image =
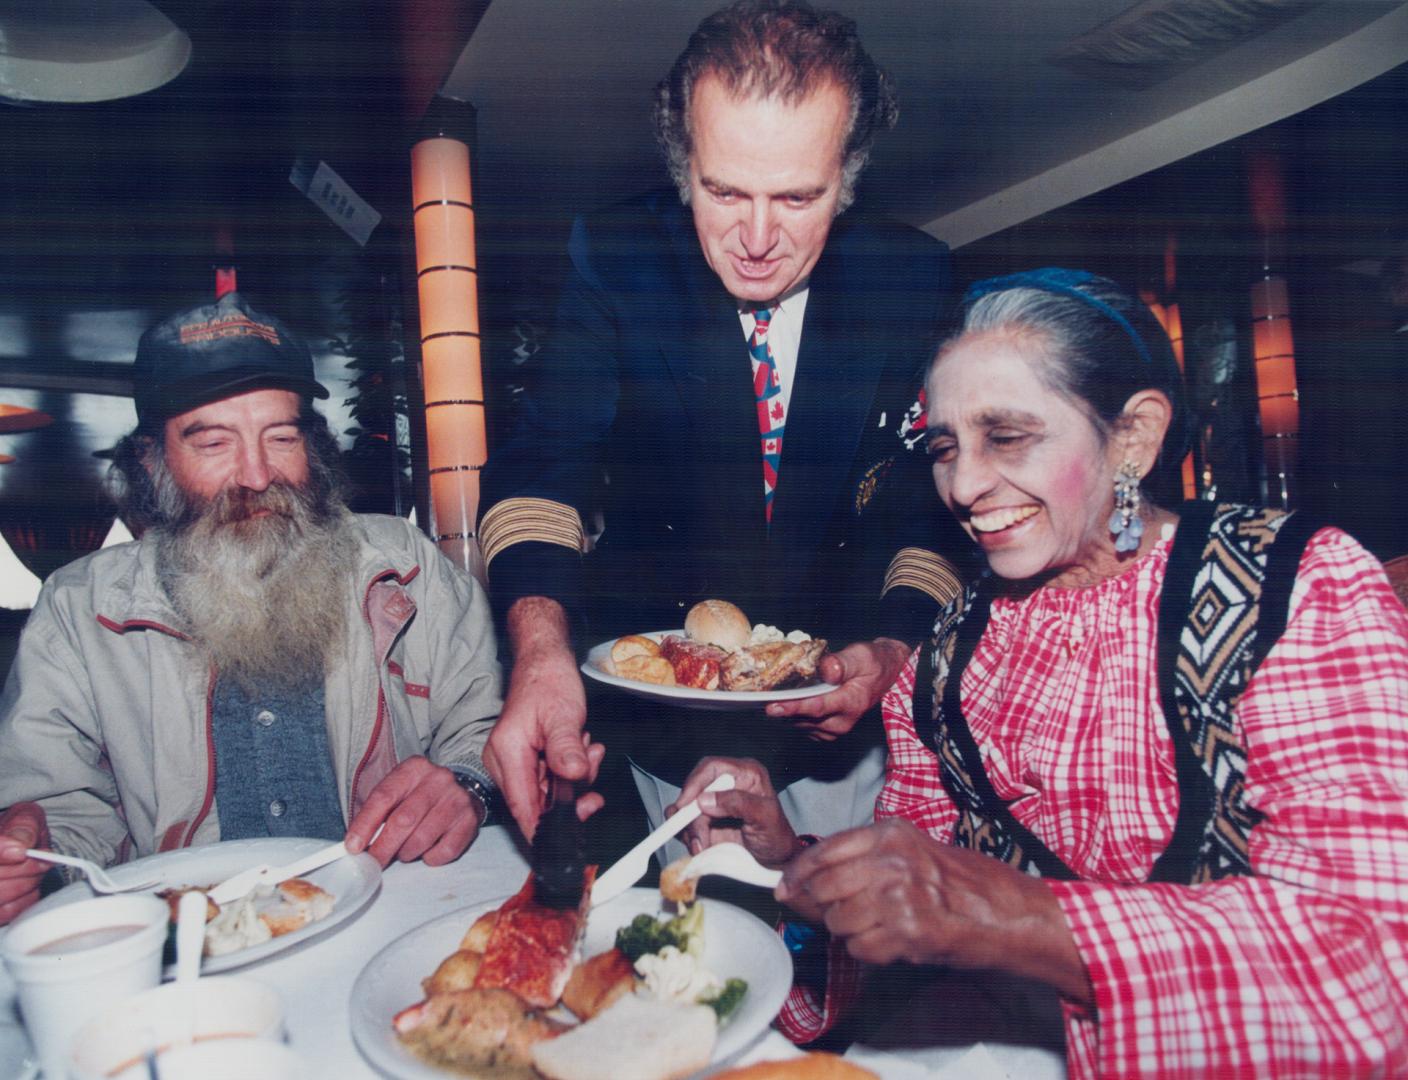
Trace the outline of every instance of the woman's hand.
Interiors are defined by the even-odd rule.
[[[908,645],[893,639],[882,638],[869,642],[855,643],[835,653],[826,653],[818,663],[818,673],[825,682],[837,685],[836,689],[818,696],[769,704],[765,710],[769,716],[792,720],[797,728],[818,741],[833,741],[851,730],[865,713],[875,706],[897,678],[913,650]]]
[[[675,804],[665,809],[667,816],[697,798],[704,813],[681,834],[681,839],[694,854],[721,842],[739,842],[762,864],[775,867],[785,864],[803,846],[786,818],[765,768],[756,760],[709,757],[701,760],[688,777]],[[723,792],[707,792],[703,788],[725,772],[735,776],[735,789]]]
[[[943,964],[972,969],[995,969],[1047,982],[1073,1001],[1091,1003],[1092,993],[1085,969],[1057,903],[1044,883],[988,856],[939,843],[906,821],[892,820],[842,833],[808,848],[789,864],[775,895],[782,902],[846,940],[849,953],[863,961],[884,965],[901,959],[916,964]]]

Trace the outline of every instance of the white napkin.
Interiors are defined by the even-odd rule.
[[[1066,1080],[1065,1056],[1052,1050],[1037,1047],[979,1042],[969,1047],[917,1048],[898,1051],[879,1051],[856,1044],[847,1051],[845,1058],[877,1073],[885,1080],[1021,1080]]]
[[[931,1048],[897,1052],[870,1049],[860,1045],[852,1046],[844,1055],[846,1059],[874,1072],[884,1080],[1050,1080],[1065,1080],[1064,1058],[1053,1051],[1032,1047],[978,1043],[966,1048]],[[765,1061],[778,1061],[800,1056],[802,1052],[775,1030],[770,1029],[736,1058],[706,1074]]]
[[[926,1064],[894,1053],[853,1047],[845,1054],[846,1059],[874,1072],[884,1080],[1011,1080],[1009,1074],[997,1061],[987,1047],[980,1043],[962,1051],[954,1050],[956,1059],[934,1070]]]

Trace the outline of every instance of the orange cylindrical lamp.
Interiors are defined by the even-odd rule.
[[[1268,273],[1251,288],[1252,346],[1265,460],[1268,500],[1278,499],[1282,507],[1290,506],[1298,436],[1299,410],[1294,353],[1287,285],[1284,277]]]
[[[474,531],[479,499],[479,475],[487,456],[478,308],[478,281],[468,145],[457,139],[439,136],[417,142],[412,149],[412,181],[428,467],[432,521],[431,533],[441,550],[459,565],[482,578],[483,567]]]

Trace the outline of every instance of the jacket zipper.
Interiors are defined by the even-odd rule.
[[[209,678],[206,699],[206,720],[205,724],[207,768],[207,786],[202,804],[196,816],[186,833],[181,846],[189,848],[197,830],[207,816],[212,805],[214,796],[216,763],[213,736],[213,698],[216,682],[216,673],[212,667]]]
[[[348,795],[348,820],[356,813],[360,780],[381,736],[384,721],[385,705],[384,687],[381,668],[386,658],[376,656],[377,705],[372,733],[362,756],[354,771]],[[411,579],[419,571],[417,566],[404,579],[393,570],[373,577],[365,588],[361,608],[364,622],[370,630],[371,622],[369,611],[370,594],[371,588],[385,577],[392,576],[400,585]]]

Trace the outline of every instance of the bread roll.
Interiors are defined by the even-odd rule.
[[[661,655],[660,649],[657,643],[651,639],[640,635],[627,635],[618,639],[613,645],[610,651],[610,655],[613,663],[618,664],[633,657],[642,656],[657,656]]]
[[[672,1003],[637,994],[626,994],[604,1011],[558,1037],[532,1045],[532,1066],[551,1080],[674,1080],[692,1075],[708,1064],[715,1043],[717,1023],[713,1010],[705,1006]]]
[[[817,1052],[782,1061],[759,1063],[726,1071],[717,1075],[715,1080],[881,1080],[875,1073],[852,1063],[834,1054]]]
[[[692,640],[716,646],[727,652],[732,652],[748,644],[751,633],[751,624],[745,614],[736,606],[726,601],[715,599],[709,599],[696,604],[687,615],[684,626],[687,637]]]
[[[641,655],[629,658],[616,664],[616,672],[620,677],[658,685],[671,686],[676,685],[674,670],[669,661],[660,656],[647,656]]]

